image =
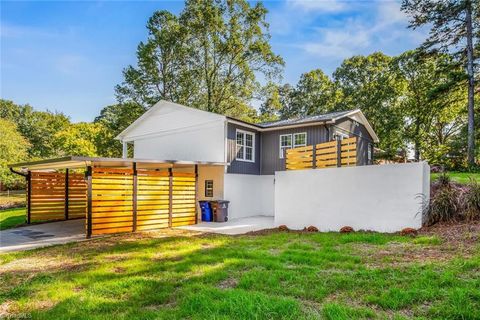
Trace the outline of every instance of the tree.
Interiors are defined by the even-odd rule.
[[[7,165],[10,164],[27,160],[27,151],[29,144],[26,139],[22,136],[13,122],[0,117],[0,184],[10,188],[22,182],[22,179],[17,175],[10,172]]]
[[[70,125],[69,118],[62,113],[47,111],[36,111],[28,104],[23,106],[17,105],[10,101],[4,100],[0,100],[0,116],[15,123],[21,134],[28,140],[29,144],[28,154],[32,159],[43,158],[56,157],[58,153],[53,144],[53,137],[55,133],[64,129]]]
[[[261,75],[268,79],[278,76],[283,60],[272,52],[269,40],[268,25],[265,19],[267,11],[260,2],[252,6],[245,0],[206,0],[204,1],[187,1],[184,9],[178,17],[164,11],[156,12],[148,22],[149,37],[146,43],[140,43],[137,53],[138,63],[137,68],[129,66],[124,72],[124,82],[116,88],[120,99],[135,101],[148,108],[160,99],[165,99],[217,113],[230,115],[238,113],[235,109],[245,109],[259,86],[256,76]]]
[[[329,112],[335,108],[339,97],[339,93],[334,84],[326,74],[321,69],[316,69],[309,72],[302,74],[299,81],[296,86],[293,100],[294,108],[298,110],[298,115],[304,116],[315,115]]]
[[[280,95],[280,89],[278,85],[274,83],[270,82],[262,89],[262,96],[265,98],[261,105],[259,109],[260,113],[260,121],[263,122],[275,121],[279,119],[280,113],[283,107]]]
[[[101,131],[105,129],[98,123],[91,123],[81,122],[79,123],[75,123],[56,133],[53,138],[53,143],[58,151],[58,156],[65,156],[69,155],[76,156],[100,156],[97,147],[101,138]]]
[[[100,115],[95,118],[94,123],[99,124],[104,128],[98,132],[101,138],[97,140],[96,148],[99,155],[106,157],[121,157],[122,153],[122,146],[120,142],[113,139],[145,112],[145,108],[138,104],[133,102],[126,102],[126,103],[107,106],[101,110]]]
[[[429,56],[422,55],[418,50],[406,52],[394,59],[393,63],[399,82],[403,82],[404,88],[400,101],[400,107],[404,116],[405,130],[405,141],[413,143],[415,160],[418,161],[422,158],[427,159],[431,163],[439,164],[437,160],[446,155],[448,141],[458,134],[463,123],[462,106],[466,100],[456,80],[462,71],[449,55],[443,54],[433,54]],[[423,151],[427,151],[422,157]]]
[[[402,9],[411,16],[410,27],[415,28],[425,25],[431,25],[430,35],[421,48],[430,52],[434,51],[452,52],[453,55],[465,63],[467,76],[468,88],[468,130],[467,159],[469,166],[475,165],[475,128],[474,115],[475,111],[474,102],[474,97],[475,87],[474,83],[476,54],[474,49],[479,47],[480,25],[480,5],[478,1],[466,0],[403,0]]]
[[[395,75],[392,71],[392,58],[381,53],[377,52],[367,56],[355,56],[344,60],[334,73],[334,79],[337,89],[341,91],[342,96],[334,111],[347,110],[360,108],[364,112],[380,139],[379,147],[384,150],[386,157],[395,157],[398,152],[406,148],[403,137],[404,132],[403,123],[403,118],[399,104],[399,98],[403,89]]]
[[[124,79],[122,84],[116,86],[117,96],[120,102],[130,101],[139,104],[146,109],[162,99],[173,101],[187,105],[193,103],[195,96],[199,89],[192,66],[191,56],[193,47],[188,44],[186,37],[188,31],[180,23],[178,17],[167,11],[156,11],[147,22],[148,40],[139,44],[137,50],[137,67],[129,66],[123,71]]]

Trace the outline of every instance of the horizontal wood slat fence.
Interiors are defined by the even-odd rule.
[[[94,235],[124,232],[151,230],[193,224],[197,223],[197,206],[196,202],[197,194],[197,172],[193,173],[167,171],[139,170],[135,167],[126,169],[114,168],[89,168],[86,174],[72,173],[31,172],[28,176],[27,204],[28,202],[27,223],[33,222],[55,220],[64,220],[76,218],[86,218],[87,237]]]
[[[91,224],[89,228],[87,220],[87,236],[93,235],[134,231],[138,230],[142,231],[193,224],[197,223],[196,190],[196,173],[188,173],[168,171],[155,171],[128,169],[93,168],[91,180],[92,199],[91,208]]]
[[[28,222],[48,221],[81,218],[85,218],[86,210],[86,194],[87,188],[83,174],[75,173],[67,173],[37,172],[30,172],[29,177],[27,195],[28,216],[27,218]]]
[[[286,152],[286,170],[295,170],[319,168],[323,168],[345,166],[355,166],[357,162],[357,137],[347,138],[347,139],[332,141],[315,145],[289,149]]]

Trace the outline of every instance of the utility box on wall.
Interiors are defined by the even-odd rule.
[[[337,231],[344,226],[350,226],[357,230],[370,230],[380,232],[395,232],[407,227],[419,229],[422,225],[422,206],[429,202],[430,190],[430,167],[426,162],[417,163],[367,166],[275,172],[275,226],[286,225],[292,229],[302,229],[311,225],[316,227],[321,231]]]

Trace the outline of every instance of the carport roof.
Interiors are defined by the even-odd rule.
[[[128,158],[112,158],[94,157],[72,156],[68,156],[64,157],[27,162],[11,164],[7,166],[11,168],[20,168],[24,170],[48,170],[72,168],[81,168],[89,166],[100,167],[131,167],[135,162],[138,168],[162,168],[185,167],[193,165],[204,165],[225,166],[229,163],[221,162],[195,161],[163,160]]]

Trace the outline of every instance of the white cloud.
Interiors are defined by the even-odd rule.
[[[293,8],[297,8],[307,12],[335,12],[342,11],[347,8],[346,3],[338,0],[287,0],[287,5]]]
[[[318,33],[322,36],[319,40],[314,41],[310,41],[300,45],[300,47],[308,53],[321,57],[336,57],[345,58],[354,55],[358,49],[369,47],[371,41],[368,29],[352,21],[347,23],[348,27],[335,29],[318,29]]]
[[[303,49],[305,53],[321,57],[328,57],[340,59],[344,59],[356,54],[367,54],[374,51],[382,51],[388,54],[390,49],[395,48],[404,47],[409,44],[418,45],[424,37],[422,31],[415,31],[407,29],[408,23],[408,18],[400,9],[400,4],[395,1],[371,2],[368,7],[374,10],[373,14],[363,16],[361,11],[354,12],[351,17],[344,21],[341,20],[331,26],[316,29],[316,33],[307,41],[298,44],[299,48]],[[368,8],[364,7],[359,10],[365,10]]]

